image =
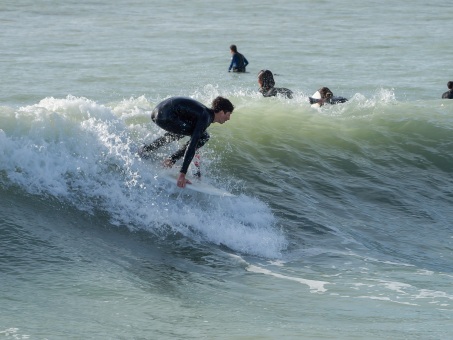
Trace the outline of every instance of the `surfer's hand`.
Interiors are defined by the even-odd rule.
[[[177,182],[177,186],[181,188],[185,188],[186,184],[191,184],[191,181],[185,178],[185,174],[184,173],[180,173]]]

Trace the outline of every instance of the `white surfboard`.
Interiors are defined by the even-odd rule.
[[[311,97],[311,98],[316,99],[321,99],[321,95],[319,91],[316,91]],[[317,103],[315,103],[310,106],[313,108],[320,108],[320,105]]]
[[[206,194],[211,195],[229,197],[235,197],[235,195],[224,190],[215,187],[207,183],[202,180],[188,177],[185,177],[192,182],[190,184],[186,184],[186,186],[183,190],[187,189]],[[173,171],[164,171],[158,176],[161,178],[169,182],[174,184],[176,188],[177,179],[180,174]]]

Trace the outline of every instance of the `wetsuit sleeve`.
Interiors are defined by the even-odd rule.
[[[207,128],[210,124],[209,117],[209,113],[207,112],[199,118],[193,132],[185,153],[183,163],[181,167],[180,172],[186,174],[189,166],[195,155],[196,149],[201,137]]]
[[[243,56],[244,62],[244,67],[246,67],[249,63],[247,59],[246,60],[245,56]]]
[[[347,102],[347,99],[343,97],[332,97],[327,100],[328,103],[333,104],[343,103]]]
[[[269,90],[265,91],[262,92],[264,97],[272,97],[277,95],[277,90],[274,88],[270,88]]]
[[[286,88],[280,88],[280,89],[279,93],[286,97],[286,98],[291,99],[293,98],[293,92],[290,90]]]
[[[234,55],[231,59],[230,65],[228,71],[231,71],[232,67],[233,69],[234,59]]]

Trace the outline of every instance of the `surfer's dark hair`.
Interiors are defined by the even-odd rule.
[[[449,81],[447,84],[448,89],[453,89],[453,81]]]
[[[220,96],[219,96],[215,98],[212,103],[212,109],[214,112],[215,113],[219,112],[223,110],[225,113],[228,112],[232,113],[234,109],[234,105],[227,99]]]
[[[236,53],[237,53],[237,46],[233,44],[231,45],[230,46],[230,50]]]
[[[275,85],[275,81],[272,72],[269,70],[261,70],[258,75],[258,80],[261,85],[263,89],[267,90],[273,88]]]
[[[325,87],[323,87],[318,90],[318,91],[320,94],[322,99],[324,99],[328,98],[333,97],[333,93],[332,92],[329,88]]]

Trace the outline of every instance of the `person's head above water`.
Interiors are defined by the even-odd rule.
[[[271,71],[269,70],[261,70],[258,75],[258,84],[259,84],[261,88],[268,89],[269,89],[275,86],[275,83],[273,75]]]
[[[323,87],[318,90],[318,91],[320,94],[322,99],[330,98],[333,97],[333,93],[332,92],[329,88],[325,87]]]
[[[230,51],[234,53],[237,53],[237,46],[233,44],[234,45],[230,45]]]
[[[451,90],[452,88],[453,90],[453,81],[449,81],[447,84],[447,88]]]

